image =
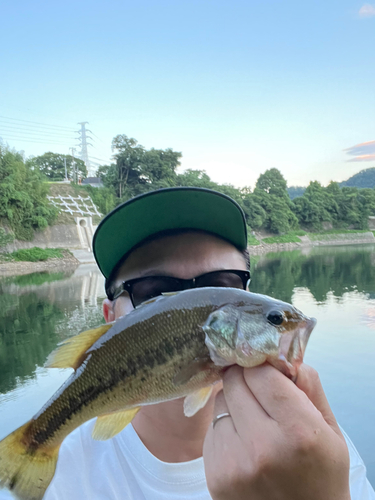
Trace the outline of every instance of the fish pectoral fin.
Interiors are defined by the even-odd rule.
[[[184,401],[184,412],[185,416],[190,417],[196,414],[199,410],[205,406],[208,400],[211,395],[213,389],[213,385],[199,390],[187,396]]]
[[[183,385],[187,383],[188,381],[201,372],[206,370],[210,368],[213,364],[210,358],[200,358],[195,360],[187,366],[183,367],[180,371],[177,372],[172,382],[177,386]]]
[[[125,428],[132,420],[140,409],[140,407],[133,408],[101,415],[97,418],[92,434],[93,439],[98,440],[105,440],[109,439],[113,437]]]
[[[45,367],[52,368],[72,368],[77,369],[81,364],[85,358],[85,354],[88,349],[104,334],[113,326],[113,323],[108,323],[97,328],[86,331],[64,341],[49,355],[45,364]]]

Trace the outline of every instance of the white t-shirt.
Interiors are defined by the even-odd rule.
[[[78,428],[66,438],[61,447],[55,475],[45,495],[44,500],[211,500],[206,484],[203,458],[183,463],[166,463],[159,460],[150,453],[139,438],[131,424],[115,437],[106,441],[96,441],[91,438],[91,432],[94,424],[94,419]],[[353,444],[344,432],[350,455],[350,478],[351,500],[375,500],[375,493],[366,478],[366,469],[363,462]],[[12,498],[8,492],[0,490],[0,500],[7,500]]]

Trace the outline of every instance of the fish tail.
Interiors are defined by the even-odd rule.
[[[54,475],[58,456],[59,445],[53,448],[40,447],[35,449],[28,445],[28,432],[32,424],[32,420],[17,429],[0,442],[0,488],[8,488],[15,496],[21,500],[41,500]]]

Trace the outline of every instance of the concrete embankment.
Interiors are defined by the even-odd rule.
[[[49,248],[68,249],[73,255],[65,251],[63,259],[48,259],[47,261],[33,262],[0,262],[0,276],[7,276],[24,274],[28,274],[36,272],[73,270],[81,264],[91,264],[95,263],[92,251],[92,240],[96,227],[92,223],[92,217],[75,217],[76,224],[61,224],[52,226],[47,228],[43,231],[35,231],[33,241],[25,241],[15,240],[2,248],[2,252],[9,253],[17,250],[38,247],[44,249]]]

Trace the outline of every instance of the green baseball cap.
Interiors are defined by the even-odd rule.
[[[241,250],[247,248],[247,228],[244,214],[240,206],[230,197],[218,192],[208,189],[188,187],[162,189],[146,193],[133,198],[118,206],[101,221],[94,235],[93,242],[93,250],[96,261],[103,275],[108,279],[117,266],[129,252],[143,241],[156,234],[175,229],[190,229],[203,230],[218,236],[228,241]]]

